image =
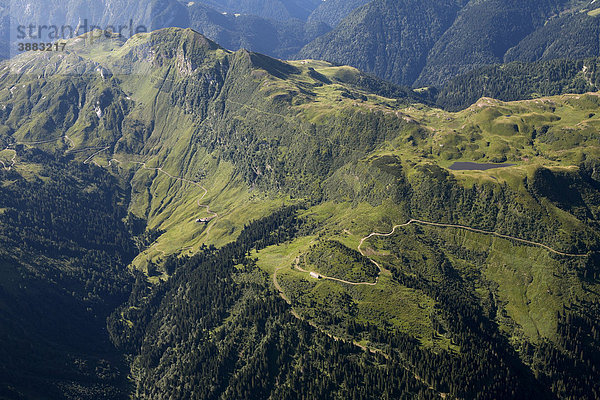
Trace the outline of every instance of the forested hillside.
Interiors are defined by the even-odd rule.
[[[323,22],[327,24],[331,27],[335,27],[349,14],[356,9],[370,2],[367,0],[328,0],[322,2],[311,14],[308,19],[311,22]]]
[[[237,49],[244,48],[282,58],[291,58],[307,43],[330,30],[326,24],[318,22],[308,23],[295,19],[281,21],[271,20],[251,15],[235,15],[231,13],[223,14],[200,3],[196,3],[188,7],[191,27],[229,49]]]
[[[1,277],[0,282],[0,359],[0,398],[36,398],[103,399],[126,398],[127,388],[126,382],[127,368],[125,361],[110,342],[106,327],[106,317],[129,296],[132,281],[126,267],[139,250],[134,244],[132,232],[123,220],[127,215],[129,192],[126,184],[98,167],[84,165],[20,146],[15,151],[20,161],[29,163],[27,169],[0,170],[2,211],[0,218]]]
[[[502,62],[505,53],[532,32],[541,27],[549,17],[558,12],[567,1],[563,0],[521,1],[517,0],[487,0],[483,1],[471,1],[461,10],[453,24],[436,43],[428,54],[427,63],[415,85],[441,84],[453,76],[466,72],[480,66]]]
[[[367,354],[352,344],[335,340],[292,316],[285,302],[265,287],[268,279],[245,254],[251,248],[261,248],[291,239],[300,228],[293,208],[288,208],[248,225],[235,242],[220,249],[205,249],[190,259],[178,261],[173,277],[147,296],[130,299],[124,310],[134,310],[125,314],[137,329],[142,323],[140,335],[133,333],[125,338],[118,337],[117,342],[138,354],[134,362],[136,389],[136,398],[160,398],[164,397],[209,399],[230,398],[268,398],[272,396],[284,399],[319,396],[326,398],[380,398],[384,396],[396,397],[411,394],[433,399],[436,393],[405,369],[400,359],[387,357],[383,354]],[[121,335],[120,316],[116,312],[109,322],[112,335]]]
[[[441,36],[451,25],[459,9],[457,2],[452,0],[432,0],[422,1],[404,0],[400,1],[376,0],[356,10],[345,19],[331,32],[317,39],[303,48],[299,54],[300,58],[322,59],[342,64],[351,65],[393,82],[410,85],[416,80],[425,65],[427,54]]]
[[[82,20],[103,28],[132,24],[150,30],[168,27],[190,27],[230,50],[247,49],[283,59],[313,58],[355,67],[394,83],[417,87],[428,86],[442,86],[452,78],[482,67],[512,61],[531,62],[562,58],[574,60],[600,56],[598,28],[599,12],[592,0],[544,0],[524,2],[513,0],[425,0],[324,1],[308,0],[282,1],[278,0],[226,1],[211,0],[188,2],[173,0],[96,3],[84,8],[77,1],[69,2],[64,12],[45,12],[60,9],[62,4],[53,0],[37,0],[32,2],[16,1],[0,7],[0,31],[4,33],[6,43],[15,42],[17,32],[6,23],[10,18],[27,26],[65,25],[76,27]],[[0,42],[0,57],[7,58],[9,49]]]
[[[599,56],[597,27],[599,19],[594,5],[589,2],[561,0],[550,0],[527,2],[508,0],[463,1],[441,2],[436,0],[414,3],[406,0],[395,2],[376,0],[352,12],[336,26],[334,30],[306,45],[299,54],[299,58],[316,58],[353,66],[393,82],[416,86],[443,85],[451,78],[491,64],[514,61],[532,62],[542,60],[565,58],[573,60]],[[438,11],[435,15],[427,11],[428,7]]]
[[[449,80],[435,95],[437,104],[442,108],[455,111],[464,109],[483,97],[488,97],[506,101],[523,100],[543,96],[549,96],[568,93],[581,93],[597,91],[600,81],[598,74],[599,58],[584,60],[568,60],[564,59],[529,63],[513,62],[507,64],[483,67]]]
[[[221,12],[253,15],[273,20],[284,21],[291,19],[306,20],[313,10],[320,5],[321,0],[200,0],[200,3],[206,4]]]
[[[590,14],[583,12],[553,19],[539,29],[527,36],[517,45],[506,53],[504,60],[508,62],[517,60],[525,62],[565,58],[573,60],[591,57],[597,57],[600,53],[600,20],[597,13]]]
[[[144,329],[141,338],[125,328],[127,339],[118,338],[117,342],[139,353],[134,362],[136,398],[159,398],[163,397],[213,399],[226,398],[289,398],[306,397],[375,399],[413,396],[436,399],[442,393],[466,397],[490,398],[509,397],[515,393],[533,396],[551,395],[523,367],[512,353],[506,353],[501,340],[494,338],[481,339],[481,330],[487,329],[476,319],[456,320],[455,331],[465,335],[459,342],[465,346],[459,356],[451,353],[436,354],[419,349],[418,343],[400,332],[388,332],[375,326],[352,324],[352,335],[360,332],[372,342],[381,344],[382,350],[369,354],[350,342],[336,340],[291,315],[287,305],[272,293],[263,289],[268,279],[244,254],[252,247],[261,248],[293,239],[302,229],[302,221],[296,219],[294,208],[282,210],[265,219],[249,224],[235,242],[217,251],[208,249],[188,260],[180,260],[171,279],[148,295],[139,294],[124,307],[135,326]],[[118,335],[121,330],[119,311],[111,317],[111,332]],[[461,304],[452,308],[461,317],[463,312]]]
[[[4,42],[0,41],[0,58],[4,59],[17,54],[14,47],[11,54],[5,44],[17,42],[17,25],[31,26],[68,26],[74,29],[87,21],[88,30],[93,24],[101,29],[123,25],[129,28],[124,33],[128,39],[130,22],[134,28],[141,27],[148,31],[169,27],[190,27],[217,41],[225,47],[234,50],[245,48],[282,58],[292,58],[307,43],[332,29],[324,22],[315,20],[307,23],[308,16],[321,4],[320,0],[287,1],[269,0],[241,1],[218,1],[212,0],[189,2],[170,0],[152,1],[148,0],[100,2],[88,2],[72,1],[36,0],[27,2],[16,0],[0,4],[0,31],[3,35]],[[12,30],[7,22],[11,17],[13,21]]]

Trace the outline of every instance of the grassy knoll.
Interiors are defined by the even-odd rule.
[[[323,275],[353,282],[369,282],[374,283],[379,273],[378,268],[367,258],[361,255],[357,250],[351,249],[337,241],[329,240],[324,241],[320,241],[310,248],[307,254],[300,260],[303,268]]]
[[[337,336],[354,338],[360,342],[361,334],[356,329],[354,323],[369,324],[392,330],[398,329],[419,339],[423,345],[437,349],[455,349],[447,338],[433,331],[432,323],[435,302],[418,291],[403,286],[391,280],[389,276],[382,276],[377,286],[354,286],[326,280],[317,280],[294,268],[295,258],[311,252],[311,247],[315,242],[316,237],[305,237],[286,244],[269,247],[253,254],[258,259],[257,263],[260,268],[272,274],[277,268],[284,267],[278,271],[277,278],[285,293],[292,301],[292,306],[301,316]]]

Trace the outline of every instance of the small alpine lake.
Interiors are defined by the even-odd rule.
[[[513,166],[516,164],[500,164],[486,163],[464,162],[455,162],[448,168],[451,170],[487,170],[497,168],[501,168]]]

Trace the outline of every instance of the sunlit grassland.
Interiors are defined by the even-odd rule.
[[[281,268],[277,274],[278,280],[299,314],[325,328],[335,335],[346,335],[340,324],[355,321],[366,324],[376,324],[391,329],[398,329],[417,338],[426,346],[441,349],[456,349],[447,338],[435,332],[432,327],[431,317],[434,312],[434,301],[419,291],[403,286],[392,280],[388,273],[382,273],[376,286],[361,285],[357,286],[326,280],[317,280],[294,268],[296,258],[301,257],[308,251],[310,246],[322,240],[336,240],[348,247],[356,250],[361,238],[369,234],[372,230],[385,232],[388,225],[393,224],[396,217],[405,223],[400,211],[394,216],[389,203],[375,207],[363,202],[354,208],[349,204],[339,204],[328,202],[300,212],[300,217],[315,221],[321,227],[315,235],[302,237],[285,244],[269,247],[253,254],[258,260],[257,265],[271,275],[276,269]],[[335,324],[327,323],[329,313],[340,320]],[[346,308],[351,306],[355,310],[350,314]],[[335,301],[350,302],[350,304],[339,304]]]
[[[398,329],[419,339],[423,345],[440,350],[456,349],[447,338],[434,332],[431,322],[431,315],[434,311],[434,301],[418,291],[403,286],[391,280],[389,276],[381,276],[376,286],[355,286],[327,280],[317,280],[294,268],[296,258],[301,256],[318,239],[312,236],[298,239],[286,244],[269,247],[253,254],[259,267],[271,274],[278,268],[277,278],[285,293],[292,301],[292,305],[301,316],[333,334],[342,337],[348,336],[343,327],[348,322],[355,321],[360,323],[377,325],[389,329]]]
[[[588,15],[591,16],[595,17],[596,16],[600,15],[600,8],[599,8],[592,10],[588,11]]]
[[[534,342],[545,339],[555,339],[559,312],[564,312],[571,303],[587,298],[593,298],[593,293],[598,290],[597,284],[583,283],[578,276],[578,271],[584,259],[570,258],[556,255],[543,248],[520,244],[510,240],[454,228],[444,228],[420,226],[419,229],[434,237],[440,237],[444,244],[442,249],[449,257],[467,282],[474,285],[476,291],[481,297],[480,302],[485,303],[492,295],[495,303],[491,306],[496,314],[496,320],[512,341],[519,342],[524,339]],[[410,265],[401,265],[399,260],[389,256],[390,241],[385,238],[378,238],[368,243],[375,251],[372,257],[389,265],[395,265],[410,273]],[[465,259],[454,253],[456,246],[474,253],[484,254],[484,258],[480,261]],[[397,235],[411,235],[411,228],[398,229]]]
[[[432,133],[422,141],[417,148],[412,148],[404,143],[399,151],[413,153],[411,160],[418,162],[419,158],[415,154],[425,156],[421,161],[431,160],[445,167],[456,161],[498,162],[499,160],[520,165],[542,164],[547,166],[572,165],[581,161],[582,153],[598,155],[598,144],[593,133],[600,121],[596,115],[598,98],[594,93],[585,95],[565,95],[533,100],[506,103],[490,99],[484,99],[465,110],[455,113],[450,113],[425,106],[409,106],[401,110],[425,127]],[[486,173],[495,173],[494,169]]]
[[[138,179],[151,182],[149,189],[150,194],[148,203],[149,211],[149,227],[166,231],[151,246],[134,260],[133,266],[144,269],[148,260],[159,263],[169,255],[188,254],[196,253],[201,245],[213,245],[220,247],[235,239],[246,223],[268,215],[284,205],[294,203],[284,196],[267,196],[259,192],[252,192],[236,177],[231,165],[223,161],[219,162],[207,156],[208,164],[209,175],[199,182],[208,190],[203,198],[204,191],[201,187],[185,182],[178,181],[156,171],[140,170]],[[199,218],[212,218],[207,224],[195,222]],[[210,213],[203,207],[199,207],[199,203],[210,207]],[[217,213],[215,218],[212,212]]]

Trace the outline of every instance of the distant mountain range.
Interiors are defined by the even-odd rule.
[[[499,0],[455,1],[429,0],[418,2],[407,0],[396,1],[384,0],[374,0],[346,17],[333,31],[315,40],[304,47],[298,56],[325,60],[352,65],[397,83],[420,86],[442,84],[452,77],[481,66],[519,60],[530,61],[553,58],[574,57],[580,58],[598,56],[597,17],[586,13],[595,8],[593,4],[578,2],[577,6],[566,0],[531,1]],[[445,7],[446,11],[433,15],[424,14],[423,9],[441,10]],[[376,38],[378,49],[374,49],[370,43],[371,38]],[[574,54],[568,54],[568,49],[573,49]]]
[[[10,37],[6,16],[10,14],[15,20],[77,24],[84,15],[103,26],[131,21],[143,23],[151,30],[166,27],[190,27],[232,50],[244,48],[283,59],[313,58],[353,66],[395,83],[413,86],[442,86],[451,78],[484,66],[513,61],[530,62],[560,58],[577,59],[600,56],[600,10],[594,1],[554,0],[521,1],[515,0],[376,0],[328,1],[308,0],[303,1],[263,0],[210,0],[196,1],[154,0],[99,2],[70,1],[67,6],[56,0],[33,1],[15,0],[1,9],[5,23],[0,25],[6,39]],[[7,40],[0,42],[0,52],[7,56]]]
[[[322,0],[201,0],[192,3],[208,5],[220,12],[226,12],[230,14],[240,14],[253,15],[264,18],[280,21],[285,21],[291,19],[307,20],[309,16],[322,2]],[[183,2],[189,5],[192,2]]]
[[[485,66],[451,79],[439,91],[435,90],[430,95],[434,98],[437,105],[445,109],[456,111],[467,107],[483,97],[488,97],[505,101],[511,101],[569,93],[577,93],[596,92],[600,86],[600,58],[595,58],[581,60],[558,59],[531,63],[515,62],[499,65]]]
[[[299,58],[323,59],[342,64],[352,65],[391,81],[410,85],[418,78],[426,65],[429,52],[451,26],[461,8],[454,0],[400,0],[375,0],[360,8],[346,18],[331,32],[316,39],[304,47],[299,54]]]

